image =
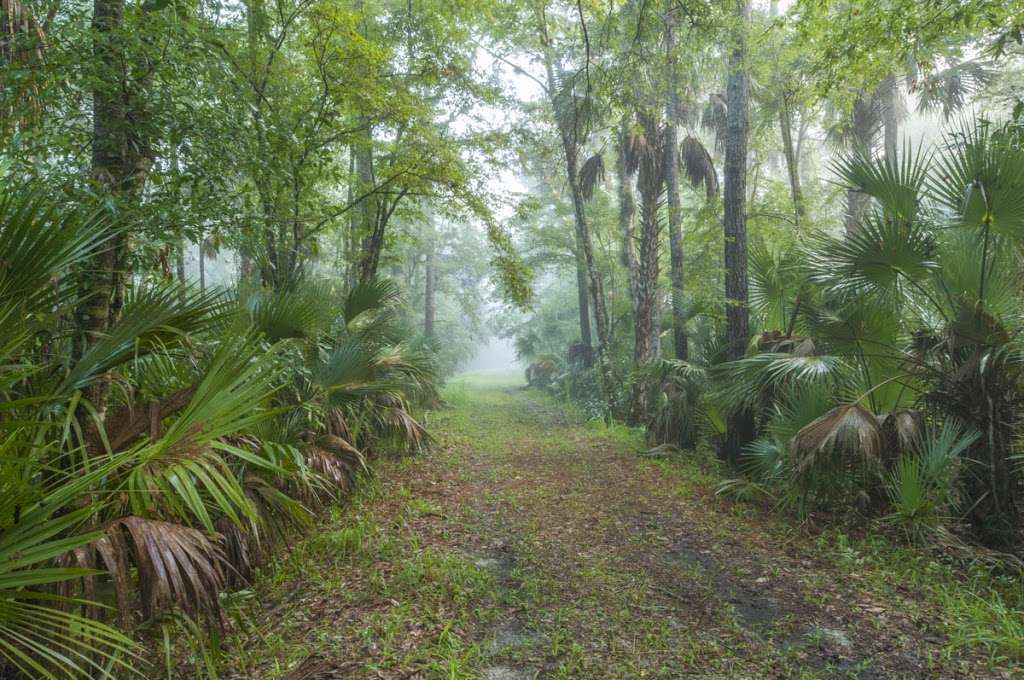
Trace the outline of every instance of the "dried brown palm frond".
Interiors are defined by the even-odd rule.
[[[366,471],[367,467],[364,455],[355,447],[343,438],[328,434],[321,434],[305,450],[309,465],[341,491],[346,492],[350,491],[354,485],[358,475]]]
[[[624,161],[624,168],[628,176],[634,176],[637,172],[643,159],[650,156],[653,153],[644,134],[629,133],[623,136],[622,141],[622,157]]]
[[[717,93],[712,93],[705,104],[701,119],[701,126],[706,129],[713,132],[716,136],[716,144],[721,144],[725,137],[727,113],[727,104],[724,95]]]
[[[298,475],[280,482],[271,482],[255,474],[250,474],[244,481],[246,493],[257,513],[260,522],[242,528],[242,533],[248,541],[249,555],[258,562],[267,545],[277,543],[285,544],[298,533],[311,527],[313,517],[309,507],[322,503],[322,497],[330,495],[330,489],[321,495],[321,489],[326,489],[326,484],[309,484]]]
[[[700,124],[702,113],[702,108],[699,102],[692,99],[687,99],[679,102],[675,110],[676,114],[676,122],[687,128],[692,128]]]
[[[254,568],[256,564],[256,553],[253,533],[240,526],[225,516],[215,522],[215,528],[220,535],[222,548],[226,563],[231,566],[226,571],[226,582],[230,585],[237,585],[250,582],[254,573]]]
[[[703,185],[708,198],[712,198],[717,194],[719,187],[717,173],[711,155],[699,140],[692,136],[687,136],[680,145],[679,154],[680,163],[690,184],[696,188]]]
[[[177,524],[134,516],[114,520],[104,528],[102,537],[66,556],[64,562],[85,569],[102,569],[106,571],[113,585],[119,619],[124,626],[134,621],[137,608],[141,607],[143,618],[147,620],[166,610],[177,608],[218,628],[223,623],[219,595],[224,583],[225,558],[220,548],[202,531]],[[84,576],[80,585],[83,593],[95,593],[97,575]]]
[[[837,458],[862,467],[877,467],[881,461],[883,438],[881,427],[875,415],[857,403],[837,407],[803,427],[791,440],[792,451],[795,458],[797,472],[802,475],[809,473],[821,463],[833,464]]]
[[[922,441],[925,434],[926,422],[922,412],[914,409],[898,409],[890,413],[878,416],[883,446],[882,454],[887,462],[895,460],[898,455],[915,449]]]
[[[326,419],[326,429],[327,433],[341,438],[350,443],[353,442],[354,437],[345,414],[340,408],[329,408]]]
[[[604,180],[605,174],[605,168],[603,155],[599,152],[586,160],[580,170],[579,180],[581,192],[585,200],[591,200],[598,184]]]
[[[785,335],[781,330],[765,331],[758,340],[758,350],[762,352],[785,354],[808,357],[816,356],[816,345],[813,338],[794,335]]]
[[[402,443],[407,450],[420,451],[430,438],[426,430],[400,403],[392,406],[380,408],[376,414],[382,431],[395,437]]]

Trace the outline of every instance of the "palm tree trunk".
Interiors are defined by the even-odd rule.
[[[634,222],[636,209],[631,180],[626,170],[626,162],[625,158],[629,132],[628,118],[624,116],[620,129],[618,143],[618,152],[616,158],[616,172],[618,188],[619,220],[620,235],[622,240],[622,260],[627,272],[627,276],[632,305],[634,311],[638,303],[638,266],[635,242]]]
[[[665,18],[665,78],[667,87],[664,173],[668,213],[670,260],[671,301],[675,357],[680,360],[688,359],[688,343],[684,302],[684,268],[681,203],[679,182],[678,141],[679,94],[675,52],[675,13],[669,8]]]
[[[728,360],[737,360],[744,356],[750,332],[748,302],[747,241],[745,216],[747,155],[749,131],[748,109],[749,103],[749,76],[746,70],[746,36],[751,14],[749,0],[736,0],[735,9],[739,24],[729,59],[729,71],[727,85],[727,112],[723,194],[724,204],[726,327],[726,351]],[[753,438],[754,424],[750,413],[746,411],[729,415],[726,439],[721,455],[731,464],[736,464],[743,446]]]

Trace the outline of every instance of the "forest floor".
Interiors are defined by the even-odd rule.
[[[713,460],[697,455],[667,462],[646,458],[635,434],[623,428],[588,424],[546,394],[524,388],[511,375],[476,375],[453,380],[446,392],[447,408],[427,414],[436,443],[427,454],[382,462],[357,497],[267,571],[255,591],[263,608],[229,644],[230,678],[308,680],[335,678],[478,678],[498,680],[537,678],[1017,678],[1020,667],[957,641],[976,640],[977,622],[964,619],[958,576],[931,559],[870,537],[851,538],[839,531],[813,531],[754,505],[722,499],[713,493],[719,478]]]

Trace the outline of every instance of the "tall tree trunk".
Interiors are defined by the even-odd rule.
[[[881,101],[881,110],[884,140],[884,149],[886,158],[891,159],[895,158],[897,153],[899,131],[900,103],[899,83],[895,76],[891,75],[884,80],[879,87],[879,94]]]
[[[749,0],[736,0],[735,8],[738,25],[729,59],[729,70],[727,86],[727,114],[724,171],[724,204],[726,328],[726,351],[728,360],[737,360],[744,356],[750,332],[748,302],[747,245],[745,206],[746,198],[746,172],[749,129],[748,111],[749,101],[749,78],[746,65],[746,43],[751,11]],[[753,438],[754,428],[753,418],[748,411],[730,414],[727,424],[727,436],[721,453],[729,463],[736,464],[743,446]]]
[[[877,125],[877,119],[871,99],[871,94],[862,90],[854,104],[853,113],[853,143],[864,151],[870,152],[874,144]],[[869,204],[870,200],[868,195],[850,188],[847,192],[847,207],[845,219],[846,234],[856,233],[860,226],[861,219]]]
[[[435,243],[432,235],[427,248],[425,263],[424,304],[424,324],[423,328],[424,336],[430,339],[434,339],[436,310],[435,301],[435,275]]]
[[[175,248],[175,255],[176,277],[178,282],[184,284],[186,281],[185,258],[185,245],[183,241],[180,241]]]
[[[604,397],[610,401],[611,379],[611,366],[607,354],[609,346],[609,321],[604,296],[603,282],[594,257],[590,228],[586,218],[583,194],[579,179],[580,123],[574,114],[572,121],[567,121],[563,112],[558,110],[557,93],[560,82],[555,76],[553,57],[549,45],[544,44],[544,57],[547,80],[549,102],[559,130],[566,167],[566,174],[574,211],[575,233],[578,253],[581,254],[586,276],[586,288],[589,293],[598,341],[596,355]],[[584,306],[580,306],[581,340],[585,342],[589,332],[589,323],[584,334]],[[547,35],[544,23],[540,26],[543,36]],[[580,299],[586,294],[580,287]],[[583,283],[582,277],[578,277],[579,282]]]
[[[792,113],[787,95],[783,94],[780,100],[779,113],[779,123],[788,175],[794,212],[794,225],[799,228],[804,221],[805,209],[803,198],[800,175],[800,161],[799,152],[793,141],[792,130]]]
[[[665,15],[665,78],[667,90],[666,105],[665,152],[664,170],[666,195],[668,207],[668,226],[669,230],[671,299],[675,357],[680,360],[688,360],[688,344],[684,298],[684,259],[682,229],[682,215],[679,180],[679,159],[678,122],[680,105],[675,50],[675,12],[670,8]]]
[[[580,187],[577,149],[571,144],[567,135],[563,135],[563,149],[565,154],[567,174],[574,210],[576,240],[582,259],[586,276],[586,292],[589,291],[598,339],[596,356],[606,392],[610,389],[610,365],[607,354],[609,343],[609,323],[604,298],[603,283],[595,261],[591,236],[584,209],[584,201]],[[589,340],[589,320],[585,315],[585,307],[581,306],[581,331],[586,320],[587,333],[580,340]]]
[[[629,125],[628,118],[624,116],[620,128],[616,161],[616,173],[618,189],[619,223],[622,253],[622,262],[626,269],[632,307],[635,311],[638,301],[637,283],[639,266],[637,260],[634,225],[636,208],[631,179],[626,171],[626,157],[629,132]]]
[[[359,238],[362,250],[359,267],[359,281],[370,281],[376,277],[384,241],[382,235],[378,237],[381,221],[379,198],[376,193],[370,193],[361,200],[357,211]],[[373,150],[373,131],[370,116],[361,116],[362,128],[358,134],[354,147],[354,158],[358,190],[357,196],[371,191],[375,184],[375,176]],[[364,0],[354,0],[353,9],[358,15],[365,12]],[[359,22],[364,35],[368,30],[368,16],[361,16]]]
[[[198,247],[198,263],[200,286],[200,290],[206,290],[205,262],[206,258],[204,245],[201,240]]]
[[[659,353],[658,288],[661,227],[658,213],[661,193],[664,185],[665,138],[663,132],[654,116],[642,116],[646,144],[652,151],[640,160],[637,185],[641,197],[640,214],[640,231],[636,303],[634,323],[634,366],[638,368],[656,358]],[[649,387],[644,380],[636,384],[633,394],[630,419],[633,424],[641,423],[647,413],[649,398]]]
[[[574,231],[575,246],[574,253],[576,268],[578,317],[580,333],[580,343],[583,349],[582,356],[584,366],[588,368],[593,367],[594,355],[589,304],[589,290],[587,268],[582,244],[578,230]]]
[[[94,0],[92,26],[93,56],[96,69],[92,96],[93,124],[91,164],[94,181],[118,204],[121,213],[131,220],[152,164],[152,146],[147,138],[145,112],[141,105],[148,81],[132,81],[127,71],[131,58],[125,43],[124,0]],[[79,301],[75,314],[77,330],[73,351],[76,358],[82,356],[89,345],[116,323],[123,307],[129,263],[128,242],[123,229],[110,233],[109,245],[85,266],[80,282]],[[108,379],[97,379],[85,391],[85,396],[102,419],[105,415],[110,386]]]

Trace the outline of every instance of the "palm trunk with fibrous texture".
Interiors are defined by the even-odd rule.
[[[659,356],[659,338],[658,289],[661,222],[659,214],[661,193],[665,180],[665,139],[664,130],[651,115],[641,116],[643,136],[635,138],[631,145],[631,164],[637,170],[637,187],[641,197],[638,266],[636,281],[636,300],[634,326],[634,364],[638,369]],[[642,381],[636,385],[632,401],[631,421],[638,423],[646,416],[649,399],[649,385]]]
[[[726,303],[726,351],[728,360],[737,360],[744,356],[749,334],[746,216],[746,182],[748,135],[749,75],[746,69],[746,32],[749,24],[751,11],[749,0],[736,0],[735,11],[740,24],[733,39],[733,45],[730,55],[727,88],[727,113],[724,174],[725,287]],[[754,438],[754,421],[748,410],[729,415],[726,438],[721,454],[729,463],[736,464],[743,447]]]
[[[627,276],[632,305],[635,309],[637,303],[637,291],[638,265],[635,241],[636,237],[634,224],[636,211],[636,207],[631,178],[627,170],[627,147],[630,137],[628,119],[624,117],[619,133],[616,160],[616,171],[618,194],[619,220],[620,236],[622,240],[622,262],[627,271]]]

